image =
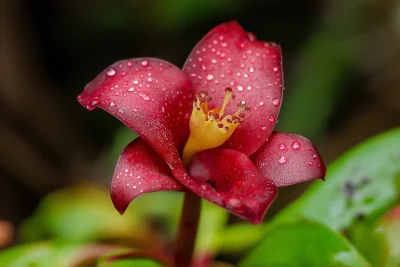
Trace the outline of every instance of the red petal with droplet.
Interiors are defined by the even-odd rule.
[[[326,168],[318,151],[309,140],[297,134],[280,132],[273,132],[266,143],[250,157],[254,163],[259,169],[263,176],[272,179],[277,186],[286,186],[314,179],[324,179],[325,177]]]
[[[181,184],[176,181],[172,176],[170,169],[163,159],[141,138],[138,138],[130,143],[122,152],[117,163],[111,185],[111,196],[114,206],[121,214],[124,213],[130,202],[134,199],[142,194],[152,192],[168,190],[183,191],[184,189]]]
[[[188,58],[183,68],[193,82],[195,92],[206,91],[212,98],[210,108],[220,107],[225,94],[225,87],[232,87],[237,99],[230,101],[225,114],[232,114],[236,112],[238,102],[244,100],[251,109],[246,113],[245,122],[240,125],[223,147],[236,149],[248,155],[256,151],[265,141],[273,130],[281,105],[283,86],[283,78],[280,46],[275,44],[257,40],[253,34],[245,32],[237,22],[233,21],[219,25],[209,32],[195,47]]]
[[[87,84],[83,92],[78,98],[79,103],[90,110],[96,107],[100,107],[112,114],[137,133],[159,152],[170,165],[179,160],[178,150],[184,145],[189,133],[188,122],[192,109],[193,97],[191,83],[183,72],[170,63],[159,59],[147,58],[135,58],[137,59],[122,60],[113,64],[100,73],[94,80]]]
[[[205,151],[198,154],[194,157],[190,167],[190,175],[198,184],[207,189],[204,198],[228,210],[234,214],[248,220],[253,223],[259,223],[263,218],[267,210],[277,195],[277,188],[273,181],[262,176],[256,167],[246,155],[240,152],[229,149],[217,149]]]

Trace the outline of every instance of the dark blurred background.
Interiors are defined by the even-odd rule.
[[[77,104],[76,97],[86,84],[108,65],[120,59],[147,56],[163,58],[181,67],[193,47],[208,30],[225,21],[236,20],[247,30],[256,34],[259,39],[273,41],[282,44],[286,90],[278,130],[295,132],[306,136],[316,144],[327,163],[357,143],[384,130],[400,125],[400,5],[398,0],[301,0],[297,1],[283,0],[100,0],[93,1],[61,0],[57,1],[3,0],[0,9],[1,28],[0,39],[0,221],[8,221],[17,226],[32,213],[42,197],[53,190],[82,181],[90,181],[109,186],[115,155],[109,150],[122,126],[118,121],[101,110],[89,112]],[[282,190],[271,212],[275,212],[302,192],[307,183]]]

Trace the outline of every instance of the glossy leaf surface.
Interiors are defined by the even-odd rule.
[[[238,267],[258,266],[289,267],[319,267],[324,266],[337,267],[341,266],[354,267],[366,267],[370,266],[352,245],[343,237],[324,226],[317,223],[305,222],[300,222],[292,224],[282,224],[267,233],[262,241],[239,263]]]

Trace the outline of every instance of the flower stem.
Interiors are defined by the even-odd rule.
[[[174,254],[175,263],[176,267],[187,267],[191,264],[192,258],[200,215],[201,205],[201,198],[194,194],[190,192],[186,192],[184,196],[184,200],[182,212],[180,221],[180,225],[177,239],[175,255]]]

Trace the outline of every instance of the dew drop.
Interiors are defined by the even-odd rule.
[[[92,107],[96,106],[99,102],[95,100],[93,101],[92,101],[90,106]]]
[[[279,161],[278,159],[279,164],[283,164],[287,163],[287,157],[285,156],[280,156]]]
[[[207,69],[205,64],[201,64],[201,69],[205,71]]]
[[[143,93],[138,94],[145,100],[147,101],[150,100],[150,97],[147,95]]]
[[[310,161],[308,163],[309,166],[314,166],[314,162]]]
[[[140,82],[136,79],[134,80],[133,81],[134,84],[138,84]]]
[[[130,92],[132,92],[136,90],[132,87],[127,90]]]
[[[107,76],[111,77],[115,75],[116,73],[116,69],[114,67],[110,67],[106,72]]]
[[[212,74],[208,74],[206,77],[206,79],[210,81],[213,80],[214,76]]]
[[[124,113],[123,109],[118,109],[118,112],[122,114],[124,114]]]
[[[143,60],[142,62],[141,60],[141,65],[145,67],[149,65],[149,61],[147,60]]]
[[[254,42],[256,39],[255,35],[254,34],[249,32],[248,34],[248,38],[250,42]]]
[[[266,125],[265,127],[264,125],[261,129],[264,131],[267,129]]]
[[[244,90],[243,86],[239,85],[238,84],[237,89],[240,93],[241,92]]]
[[[279,146],[280,151],[281,150],[285,150],[286,148],[286,147],[282,142]]]
[[[273,70],[274,72],[278,72],[279,68],[279,66],[278,68],[277,66],[273,68]]]
[[[291,148],[294,150],[298,150],[300,147],[300,143],[296,141],[292,143]]]
[[[115,104],[116,103],[112,102],[110,104],[111,107],[115,106]]]
[[[248,88],[247,89],[248,91],[252,90],[252,86],[250,85],[246,87]]]
[[[250,73],[253,73],[254,72],[254,68],[252,67],[250,67],[249,70]]]
[[[260,101],[259,105],[262,106],[264,105],[264,102],[262,101]]]
[[[270,122],[274,122],[275,120],[275,119],[271,114],[268,119]]]
[[[281,101],[277,98],[274,98],[272,101],[273,106],[277,107],[278,105],[279,107],[280,102]]]
[[[130,67],[134,64],[130,61],[129,61],[125,64],[129,67]]]

